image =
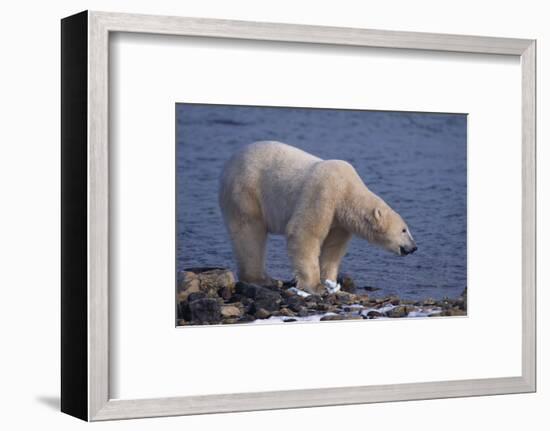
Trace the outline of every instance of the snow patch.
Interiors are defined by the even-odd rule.
[[[306,297],[310,296],[310,293],[307,292],[297,288],[298,287],[292,287],[288,289],[288,290],[302,297]]]

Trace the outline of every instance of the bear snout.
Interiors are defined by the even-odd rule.
[[[400,246],[400,254],[403,256],[414,253],[417,249],[417,247],[418,246],[414,245],[410,247],[408,247]]]

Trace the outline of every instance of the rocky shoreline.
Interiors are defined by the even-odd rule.
[[[247,323],[281,323],[303,321],[322,321],[445,316],[465,316],[467,308],[467,289],[459,298],[453,299],[445,298],[441,300],[427,299],[420,301],[403,300],[396,296],[372,298],[369,293],[378,290],[370,287],[358,288],[349,276],[344,276],[338,279],[340,290],[322,295],[311,295],[296,289],[293,282],[278,282],[273,286],[261,286],[236,281],[234,274],[230,270],[222,268],[191,268],[178,273],[178,278],[176,299],[177,305],[177,326]]]

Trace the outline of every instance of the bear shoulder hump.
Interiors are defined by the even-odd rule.
[[[334,174],[338,176],[344,176],[355,175],[356,171],[354,167],[348,162],[343,160],[325,160],[319,164],[324,174],[331,175],[329,174]]]

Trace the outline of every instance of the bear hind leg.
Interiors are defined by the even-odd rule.
[[[265,258],[267,238],[267,230],[265,226],[261,221],[249,220],[245,222],[241,218],[235,225],[230,227],[233,249],[237,261],[238,273],[238,279],[244,282],[265,285],[271,285],[274,281],[265,272]]]

